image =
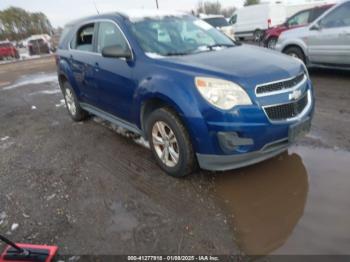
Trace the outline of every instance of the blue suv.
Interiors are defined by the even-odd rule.
[[[182,176],[192,173],[198,165],[201,169],[221,171],[238,168],[256,163],[272,157],[286,150],[296,137],[309,130],[314,109],[314,100],[312,85],[306,68],[301,61],[273,51],[237,43],[205,22],[187,14],[150,10],[108,14],[82,19],[68,24],[63,31],[57,54],[57,62],[59,82],[71,117],[76,121],[84,120],[91,114],[98,116],[122,127],[148,140],[156,160],[162,169],[167,173],[174,176]]]

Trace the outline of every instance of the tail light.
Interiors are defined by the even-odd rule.
[[[272,24],[272,20],[270,19],[268,19],[268,28],[270,28]]]

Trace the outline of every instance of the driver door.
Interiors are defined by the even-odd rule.
[[[350,1],[339,6],[318,21],[315,27],[311,27],[310,35],[307,39],[310,63],[333,65],[350,65]]]
[[[130,49],[129,45],[123,33],[117,24],[111,21],[107,21],[105,22],[100,22],[98,25],[97,45],[96,50],[100,55],[94,57],[94,74],[99,93],[98,97],[100,103],[99,108],[108,113],[127,121],[131,121],[131,113],[130,109],[132,105],[134,92],[136,87],[136,83],[132,77],[133,75],[134,59],[127,60],[123,58],[110,58],[101,56],[103,48],[108,47],[117,46],[123,49]]]

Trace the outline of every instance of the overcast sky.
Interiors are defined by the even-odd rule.
[[[94,1],[100,12],[108,12],[126,9],[155,8],[155,0],[53,0],[0,0],[0,10],[4,9],[10,6],[20,7],[28,11],[40,11],[46,14],[53,26],[62,26],[66,23],[77,18],[93,14],[96,14],[96,10],[94,6]],[[194,9],[198,5],[198,0],[158,0],[160,8],[181,11],[186,11]],[[245,0],[218,0],[224,6],[232,6],[241,7],[244,1]],[[304,0],[294,0],[291,2],[299,2]]]
[[[100,12],[108,12],[125,9],[155,8],[155,0],[54,0],[0,0],[0,10],[4,9],[10,6],[15,6],[20,7],[28,11],[40,11],[46,14],[54,26],[61,26],[70,21],[80,17],[97,13],[93,3],[94,1]],[[161,9],[168,9],[181,11],[194,9],[198,2],[198,0],[158,0]],[[243,0],[220,0],[223,6],[234,5],[242,5]]]

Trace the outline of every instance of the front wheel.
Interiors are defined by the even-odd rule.
[[[286,54],[295,58],[296,58],[300,59],[305,65],[306,60],[303,52],[299,47],[293,46],[292,47],[288,47],[284,52]]]
[[[253,37],[255,42],[260,42],[264,34],[264,32],[262,30],[258,29],[254,31]]]
[[[147,136],[154,156],[159,166],[169,175],[177,177],[182,177],[190,174],[196,169],[196,161],[195,156],[188,132],[183,124],[175,112],[168,108],[162,108],[153,112],[149,117],[147,121]]]

